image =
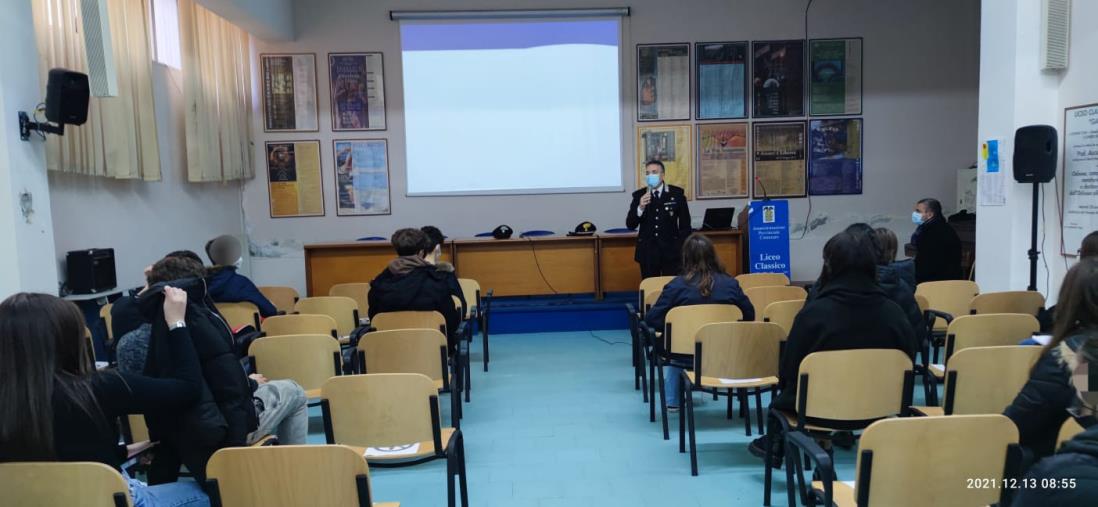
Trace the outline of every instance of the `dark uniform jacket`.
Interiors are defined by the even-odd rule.
[[[632,199],[626,218],[626,225],[630,230],[639,228],[635,253],[635,260],[642,263],[651,256],[658,256],[662,252],[673,252],[673,256],[677,257],[682,243],[692,231],[689,210],[684,189],[665,183],[658,199],[653,195],[652,201],[646,206],[642,215],[638,217],[636,211],[641,198],[649,189],[643,187],[632,194]]]
[[[936,217],[929,221],[919,226],[913,236],[912,242],[916,249],[915,264],[916,283],[944,280],[964,279],[961,266],[961,242],[956,232],[950,224],[940,217]]]

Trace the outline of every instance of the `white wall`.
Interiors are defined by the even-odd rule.
[[[51,172],[49,178],[58,264],[63,277],[63,260],[66,251],[90,248],[114,248],[119,287],[127,288],[143,284],[142,269],[172,250],[191,249],[205,257],[203,249],[206,241],[221,233],[238,235],[242,233],[240,183],[186,183],[182,92],[180,71],[155,63],[152,72],[162,175],[162,180],[155,182],[110,179]]]
[[[622,226],[629,199],[628,193],[467,197],[405,197],[400,41],[397,23],[387,17],[391,9],[502,9],[520,7],[514,0],[466,0],[459,3],[434,0],[317,0],[295,3],[296,39],[288,43],[257,43],[258,52],[315,52],[317,56],[321,132],[263,134],[258,99],[255,103],[256,179],[248,183],[243,196],[247,227],[255,252],[276,257],[253,258],[254,273],[260,282],[289,284],[304,289],[304,276],[300,245],[308,242],[351,239],[368,235],[388,236],[395,228],[433,223],[451,237],[471,236],[505,222],[518,230],[541,227],[564,233],[586,218],[602,229]],[[903,239],[914,230],[908,216],[915,200],[932,195],[948,205],[956,200],[956,170],[973,164],[976,136],[980,6],[977,1],[816,0],[810,13],[810,38],[864,36],[864,195],[811,198],[810,233],[792,245],[794,279],[811,279],[819,272],[821,246],[830,236],[856,220],[891,227]],[[597,6],[629,5],[633,14],[625,20],[623,108],[635,118],[635,43],[804,38],[804,0],[701,0],[670,2],[659,0],[615,0]],[[334,136],[330,130],[326,53],[337,51],[384,51],[388,131],[352,132]],[[331,142],[335,138],[388,138],[393,215],[371,217],[336,217]],[[270,219],[263,149],[264,141],[321,139],[326,217]],[[794,239],[799,238],[809,206],[808,199],[792,199],[791,212]],[[732,205],[742,209],[746,200],[692,201],[691,212],[700,218],[705,208]],[[626,191],[634,189],[632,124],[626,136]],[[537,4],[539,8],[588,7],[591,3],[580,0],[551,0]]]
[[[981,23],[979,139],[1000,138],[1009,141],[1000,152],[1007,163],[1002,167],[1010,178],[1013,134],[1018,127],[1035,124],[1046,124],[1056,127],[1060,135],[1058,175],[1063,171],[1063,108],[1098,102],[1098,68],[1092,56],[1098,51],[1098,36],[1089,23],[1098,17],[1098,2],[1072,1],[1072,24],[1068,70],[1063,72],[1041,71],[1039,67],[1040,0],[985,0]],[[978,206],[977,279],[982,291],[1023,290],[1028,286],[1029,270],[1027,251],[1030,246],[1032,203],[1032,185],[1016,183],[1011,179],[1007,184],[1006,206]],[[1060,185],[1059,178],[1045,185],[1038,220],[1038,248],[1042,253],[1037,272],[1037,287],[1051,304],[1055,302],[1063,275],[1075,258],[1060,255],[1061,227],[1056,193]],[[977,143],[969,148],[976,153],[980,149]]]
[[[275,40],[284,41],[294,39],[293,0],[197,0],[198,3],[255,36],[265,40]]]
[[[6,70],[0,73],[0,182],[0,300],[17,291],[57,293],[57,274],[53,264],[54,242],[49,194],[45,166],[45,151],[41,140],[36,135],[28,142],[20,141],[17,121],[17,111],[32,111],[45,93],[40,84],[30,1],[13,1],[5,3],[4,15],[0,18],[0,67]],[[20,196],[25,193],[31,195],[33,212],[24,216]]]

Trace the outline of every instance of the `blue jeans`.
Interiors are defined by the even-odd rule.
[[[680,407],[679,391],[681,383],[682,369],[677,367],[669,366],[665,368],[665,385],[666,405],[670,407]]]
[[[123,476],[127,480],[130,494],[134,507],[207,507],[211,505],[206,494],[196,482],[190,481],[169,483],[151,486],[141,481],[130,477],[123,471]]]

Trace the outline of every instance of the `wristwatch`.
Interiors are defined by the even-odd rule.
[[[186,327],[185,321],[181,320],[179,320],[169,325],[169,330],[173,330]]]

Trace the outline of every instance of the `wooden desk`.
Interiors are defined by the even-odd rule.
[[[304,245],[307,296],[327,296],[330,287],[335,284],[357,282],[371,282],[397,256],[389,241],[376,241],[330,242]],[[443,261],[452,262],[452,253],[448,244],[443,249]]]
[[[634,260],[636,233],[622,234],[599,235],[599,252],[600,296],[606,292],[627,291],[636,291],[639,286],[641,279],[639,266]],[[736,229],[726,231],[708,231],[703,233],[713,241],[718,257],[724,265],[729,274],[734,276],[740,273],[742,253],[741,233]]]
[[[464,239],[449,241],[443,246],[443,259],[454,264],[460,277],[476,279],[484,290],[493,289],[496,296],[568,294],[596,294],[600,299],[605,292],[636,291],[641,279],[639,267],[633,259],[637,234],[614,234],[572,237],[560,236],[502,240],[488,239]],[[305,245],[307,296],[326,296],[330,287],[338,283],[371,281],[397,255],[387,241],[368,242],[336,242]],[[704,233],[714,242],[719,257],[731,275],[739,274],[742,255],[741,233],[737,231],[713,231]]]
[[[452,243],[456,270],[460,277],[476,279],[484,290],[491,288],[497,296],[598,293],[597,236],[577,237],[551,236],[533,238],[500,240],[490,239],[457,240]]]

